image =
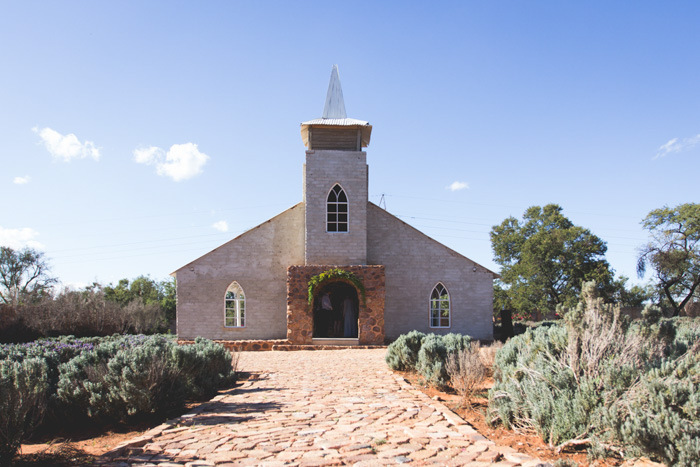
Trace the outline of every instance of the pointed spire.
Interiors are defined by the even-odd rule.
[[[322,118],[326,119],[331,118],[335,119],[342,118],[347,118],[344,102],[342,90],[339,77],[337,65],[333,65],[323,114]]]

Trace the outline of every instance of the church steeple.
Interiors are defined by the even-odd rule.
[[[305,241],[305,265],[364,265],[367,261],[367,216],[368,194],[368,169],[365,152],[362,148],[368,145],[372,128],[368,122],[347,117],[337,66],[333,65],[322,118],[301,123],[302,137],[307,148],[304,169]]]
[[[322,149],[350,151],[360,151],[369,145],[372,127],[368,122],[347,117],[337,65],[333,65],[322,118],[312,120],[301,123],[301,133],[304,144],[309,150]]]
[[[333,65],[323,114],[323,119],[343,119],[347,118],[343,95],[337,65]]]

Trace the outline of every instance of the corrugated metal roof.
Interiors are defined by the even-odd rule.
[[[361,147],[367,147],[369,144],[371,136],[372,127],[368,122],[360,120],[348,118],[343,119],[318,119],[305,122],[301,124],[301,134],[304,145],[309,149],[309,128],[312,126],[340,126],[357,127],[361,129],[362,135]]]
[[[301,133],[304,144],[308,149],[309,145],[309,126],[336,126],[361,127],[362,131],[362,139],[361,143],[362,147],[368,147],[372,128],[370,124],[366,121],[351,118],[347,118],[337,65],[333,65],[323,114],[323,118],[319,118],[301,123]]]
[[[317,125],[340,126],[360,126],[369,125],[369,122],[351,118],[320,118],[304,122],[300,125]]]

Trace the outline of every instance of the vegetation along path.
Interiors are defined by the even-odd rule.
[[[158,427],[103,457],[102,461],[109,465],[295,465],[390,465],[399,463],[453,465],[473,463],[534,466],[539,461],[506,447],[499,447],[482,436],[443,405],[411,387],[402,379],[391,372],[384,361],[385,349],[367,350],[299,351],[291,352],[242,352],[238,369],[256,374],[243,384],[199,407],[193,412]]]

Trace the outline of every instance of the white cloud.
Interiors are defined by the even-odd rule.
[[[186,143],[184,144],[175,144],[171,146],[167,153],[162,149],[154,146],[134,150],[134,160],[138,163],[149,165],[155,165],[158,175],[171,177],[174,181],[182,181],[193,177],[201,173],[203,167],[209,159],[209,156],[199,151],[197,145],[193,143]]]
[[[69,162],[73,159],[81,159],[89,157],[99,161],[100,155],[100,150],[90,141],[80,142],[74,133],[69,134],[65,136],[50,128],[39,129],[35,126],[32,130],[39,135],[45,146],[54,159],[61,160],[65,162]]]
[[[152,146],[151,147],[138,149],[134,150],[134,160],[138,163],[150,165],[155,163],[159,160],[162,160],[164,157],[164,151],[158,147]]]
[[[688,150],[692,148],[700,143],[700,134],[679,140],[679,138],[674,138],[658,148],[657,154],[652,158],[654,159],[664,157],[672,153],[679,153]]]
[[[5,246],[16,250],[28,247],[36,249],[44,249],[44,245],[34,239],[39,233],[30,228],[14,229],[7,229],[0,226],[0,246]]]
[[[13,179],[13,183],[16,184],[20,185],[27,184],[30,180],[31,178],[28,176],[21,177],[19,176]]]
[[[227,222],[222,220],[222,221],[215,222],[212,226],[215,229],[221,232],[227,232],[229,229]]]
[[[454,191],[452,192],[467,189],[469,188],[469,185],[465,182],[455,181],[450,185],[446,187],[447,190]]]

